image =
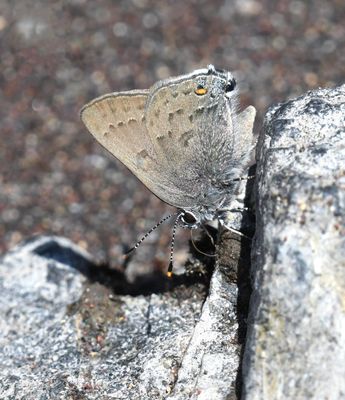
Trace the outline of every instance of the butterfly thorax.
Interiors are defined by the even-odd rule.
[[[231,202],[235,197],[239,186],[238,182],[234,181],[230,183],[217,181],[209,184],[210,185],[200,185],[200,191],[195,203],[195,207],[190,207],[181,209],[181,221],[185,227],[193,229],[197,228],[210,221],[217,220],[223,213],[224,208],[228,207]]]

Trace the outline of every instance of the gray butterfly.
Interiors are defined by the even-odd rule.
[[[236,196],[240,179],[251,164],[253,145],[253,136],[252,132],[255,115],[255,108],[250,106],[240,113],[238,111],[236,81],[231,73],[211,66],[207,68],[196,70],[191,73],[157,82],[148,90],[136,90],[111,93],[98,98],[85,105],[81,111],[81,118],[92,135],[111,153],[136,175],[155,195],[165,202],[178,208],[178,221],[188,228],[196,228],[208,221],[221,219],[229,204]]]

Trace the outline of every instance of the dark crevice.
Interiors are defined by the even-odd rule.
[[[250,276],[251,264],[251,253],[252,241],[247,239],[243,238],[241,244],[237,270],[237,280],[238,290],[237,307],[238,333],[238,342],[241,347],[240,359],[236,381],[236,398],[241,400],[243,383],[242,370],[242,364],[247,332],[247,322],[250,298],[252,291]],[[251,211],[244,214],[241,227],[241,232],[245,233],[248,237],[253,238],[255,230],[255,218],[254,189],[255,179],[247,181],[246,189],[245,206],[249,208]],[[250,168],[248,176],[255,175],[256,165]]]

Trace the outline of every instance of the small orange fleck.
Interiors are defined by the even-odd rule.
[[[171,278],[173,274],[171,271],[168,271],[167,274],[166,274],[168,278]]]
[[[205,95],[207,93],[207,89],[203,87],[200,86],[199,85],[195,91],[196,94],[199,95]]]

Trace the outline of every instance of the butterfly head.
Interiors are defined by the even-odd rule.
[[[193,209],[185,210],[181,210],[179,214],[179,220],[180,224],[183,228],[196,229],[210,221],[216,220],[218,217],[218,211],[212,207],[201,206]]]
[[[210,65],[205,69],[195,71],[193,78],[194,82],[195,88],[194,92],[198,97],[208,99],[208,102],[219,101],[219,98],[224,97],[229,99],[234,97],[237,93],[236,86],[236,81],[234,77],[230,72],[221,69],[217,69],[212,65]]]
[[[201,223],[200,217],[198,214],[191,211],[187,211],[181,210],[180,216],[179,218],[181,223],[184,228],[195,229],[199,227]]]

